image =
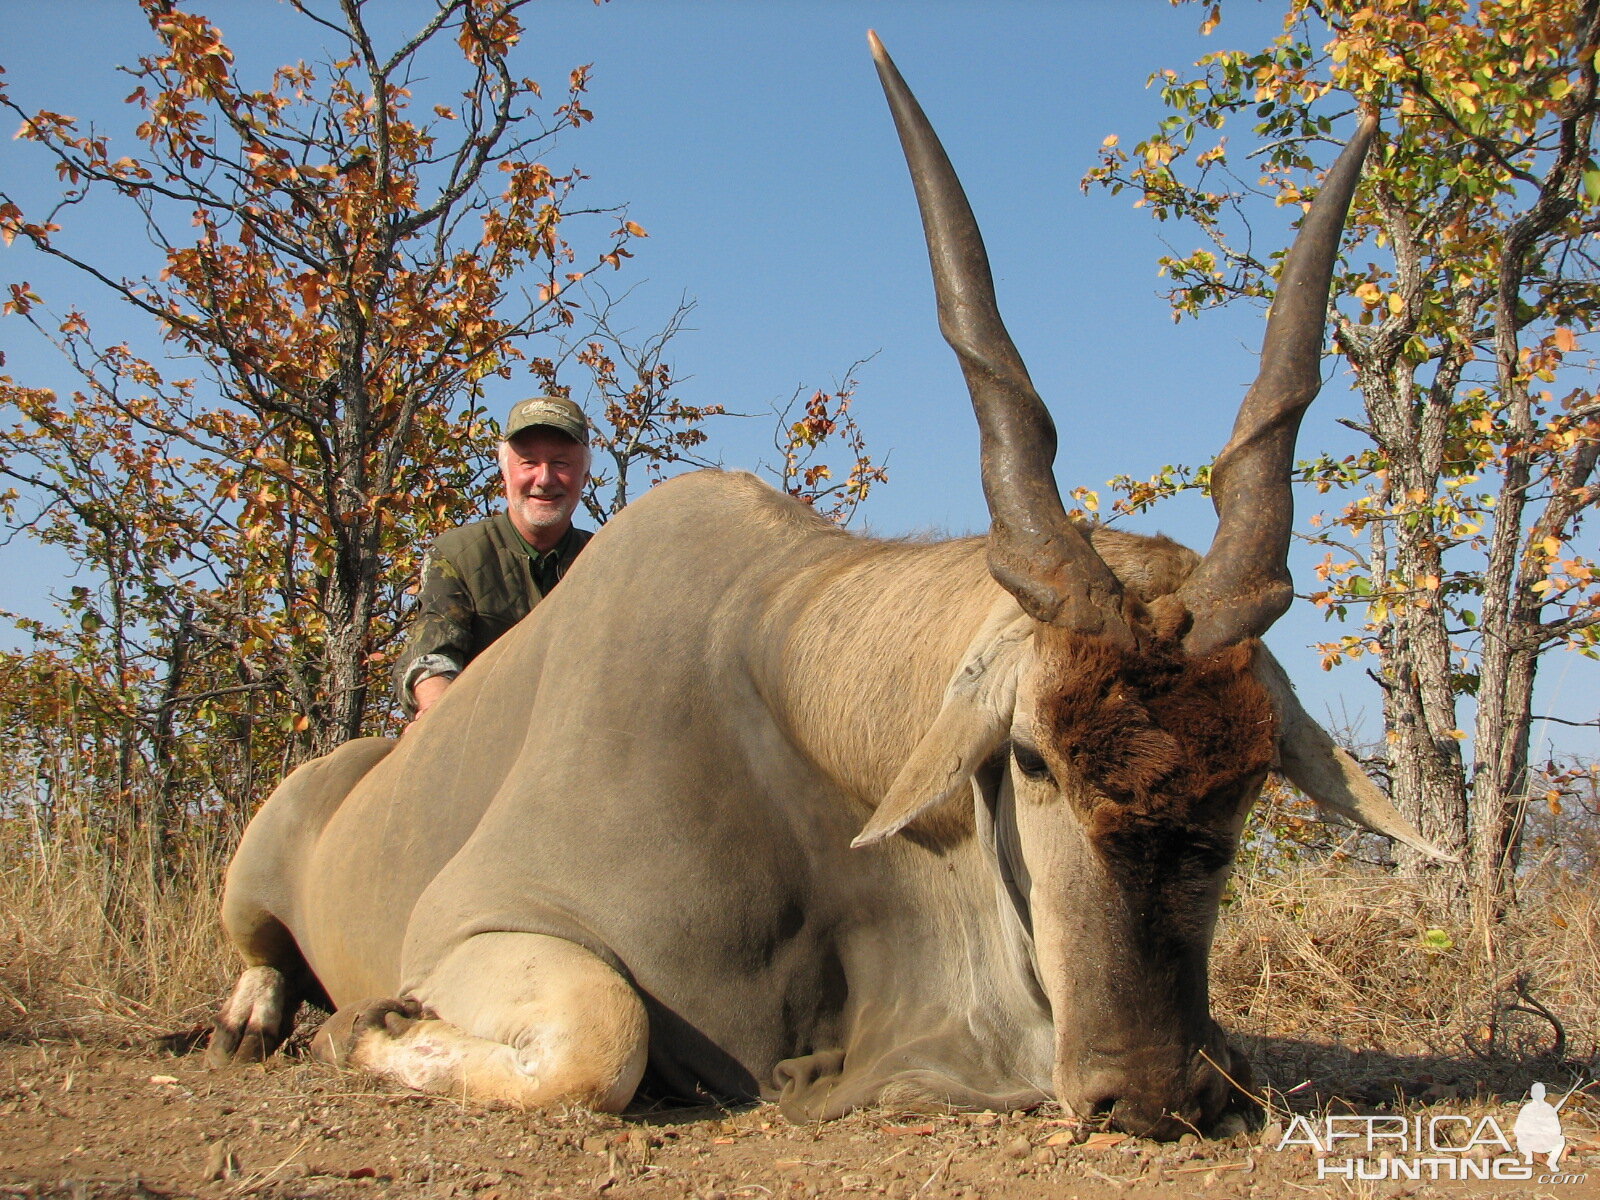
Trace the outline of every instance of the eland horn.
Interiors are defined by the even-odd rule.
[[[1287,560],[1293,517],[1291,474],[1296,437],[1302,417],[1321,387],[1320,363],[1330,283],[1346,215],[1376,126],[1376,116],[1368,113],[1327,175],[1285,260],[1264,337],[1259,371],[1241,406],[1231,438],[1214,464],[1210,483],[1219,526],[1205,558],[1178,591],[1192,619],[1183,646],[1198,656],[1265,632],[1288,607],[1293,595]]]
[[[1052,470],[1056,441],[1055,428],[998,313],[987,255],[968,201],[935,133],[874,32],[868,39],[912,175],[933,271],[941,331],[957,356],[971,395],[980,430],[983,486],[991,517],[989,564],[991,573],[1035,620],[1128,643],[1133,640],[1120,583],[1064,511]],[[1191,617],[1183,645],[1191,654],[1204,654],[1267,630],[1293,599],[1286,561],[1292,517],[1290,471],[1300,419],[1320,388],[1320,359],[1329,287],[1346,213],[1377,123],[1368,113],[1325,180],[1285,261],[1265,335],[1259,374],[1242,404],[1232,436],[1213,468],[1212,483],[1219,524],[1211,549],[1177,594]]]
[[[1119,581],[1064,511],[1052,470],[1056,444],[1055,428],[999,315],[988,258],[968,201],[936,134],[874,32],[867,35],[914,184],[932,266],[941,331],[956,354],[970,392],[980,431],[982,482],[991,518],[988,556],[990,573],[1035,620],[1127,644],[1133,641]]]

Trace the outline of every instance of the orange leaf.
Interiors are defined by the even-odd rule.
[[[1082,1143],[1084,1149],[1108,1149],[1122,1144],[1130,1140],[1130,1135],[1121,1133],[1098,1133],[1092,1135]]]

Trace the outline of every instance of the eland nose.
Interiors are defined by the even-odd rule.
[[[1128,1087],[1115,1087],[1110,1080],[1101,1080],[1099,1087],[1091,1086],[1079,1100],[1068,1100],[1069,1107],[1087,1121],[1141,1137],[1163,1140],[1174,1140],[1186,1133],[1203,1132],[1204,1115],[1199,1104],[1172,1096],[1164,1096]]]
[[[1204,1134],[1228,1106],[1236,1090],[1210,1058],[1227,1065],[1231,1057],[1225,1049],[1218,1054],[1162,1055],[1154,1062],[1150,1056],[1136,1056],[1113,1063],[1102,1061],[1069,1086],[1058,1088],[1059,1098],[1083,1120],[1106,1123],[1116,1130],[1159,1140],[1173,1140],[1187,1133]]]

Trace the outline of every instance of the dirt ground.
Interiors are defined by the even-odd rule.
[[[1028,1114],[906,1114],[874,1109],[820,1125],[792,1126],[768,1105],[733,1111],[697,1109],[603,1117],[584,1112],[525,1113],[464,1108],[456,1102],[401,1092],[293,1055],[239,1071],[209,1072],[198,1055],[175,1057],[150,1046],[127,1048],[64,1041],[0,1044],[0,1198],[45,1197],[98,1200],[168,1197],[360,1198],[383,1195],[510,1200],[526,1197],[758,1200],[854,1194],[935,1200],[1173,1196],[1238,1197],[1325,1195],[1330,1197],[1455,1196],[1589,1200],[1600,1196],[1600,1142],[1592,1103],[1564,1114],[1569,1149],[1557,1181],[1460,1182],[1318,1180],[1316,1161],[1307,1147],[1278,1148],[1286,1130],[1281,1121],[1223,1139],[1162,1144],[1078,1129],[1051,1111]],[[1493,1112],[1509,1137],[1516,1108],[1499,1097],[1456,1102],[1452,1111]]]

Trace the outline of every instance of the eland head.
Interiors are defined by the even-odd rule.
[[[1030,933],[1034,970],[1054,1017],[1054,1090],[1073,1113],[1143,1134],[1171,1136],[1211,1123],[1247,1086],[1248,1066],[1226,1043],[1209,1010],[1207,960],[1220,900],[1244,820],[1269,770],[1293,756],[1311,726],[1257,640],[1290,605],[1291,466],[1298,423],[1316,394],[1329,285],[1344,220],[1376,123],[1365,116],[1319,192],[1286,259],[1267,325],[1260,367],[1211,476],[1219,529],[1207,554],[1187,557],[1173,587],[1136,596],[1063,506],[1052,472],[1056,431],[1000,318],[985,249],[965,195],[932,128],[875,35],[869,36],[921,207],[943,332],[966,377],[980,431],[983,485],[990,514],[988,570],[1022,609],[1023,618],[981,634],[949,690],[936,729],[913,755],[856,843],[879,841],[975,782],[992,815],[997,864]],[[1417,845],[1416,833],[1368,786],[1346,779],[1359,818]],[[954,744],[966,769],[953,771],[948,751]],[[1327,745],[1301,755],[1331,762]]]

